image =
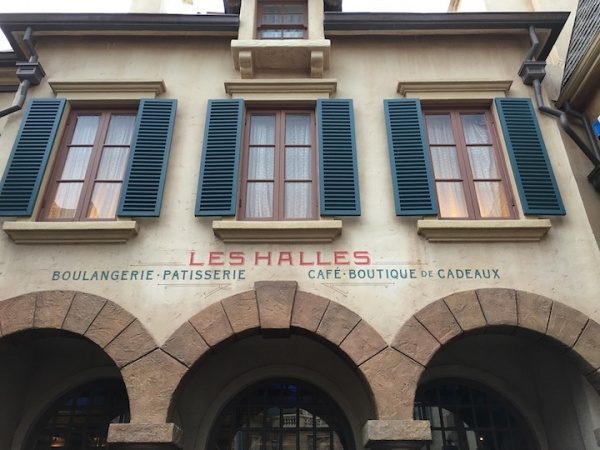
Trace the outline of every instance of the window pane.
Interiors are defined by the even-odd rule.
[[[454,138],[453,136],[450,115],[427,115],[426,118],[427,131],[430,145],[441,145],[454,144]]]
[[[305,219],[311,217],[311,183],[286,183],[285,188],[285,219]]]
[[[460,168],[456,148],[447,146],[449,147],[432,147],[431,151],[435,177],[437,179],[461,179]]]
[[[474,179],[482,179],[499,178],[499,174],[497,168],[493,147],[469,147],[469,157]]]
[[[129,148],[127,147],[114,147],[110,148],[104,148],[98,171],[97,179],[104,180],[123,180],[124,174],[126,168]]]
[[[488,132],[484,114],[461,114],[461,119],[464,132],[465,138],[467,144],[485,144],[490,143],[490,138]]]
[[[100,116],[90,116],[82,115],[77,117],[77,122],[75,128],[73,137],[71,141],[71,145],[92,145],[94,142],[99,123]]]
[[[248,179],[255,180],[272,180],[274,176],[274,148],[265,147],[254,147],[249,149],[248,174]]]
[[[304,37],[304,30],[302,29],[290,29],[286,30],[283,30],[283,38],[290,39],[299,39]]]
[[[135,121],[135,116],[131,115],[112,115],[110,121],[105,144],[110,145],[130,145],[133,130]]]
[[[262,23],[269,24],[277,24],[281,23],[281,14],[278,5],[262,5]]]
[[[480,213],[482,217],[509,217],[510,213],[507,200],[503,189],[500,182],[475,182],[475,187],[477,195]]]
[[[247,187],[246,210],[246,218],[268,218],[273,216],[273,184],[262,182],[260,183],[248,183]]]
[[[48,218],[57,219],[72,219],[74,218],[83,183],[79,182],[80,183],[60,183],[48,213]]]
[[[440,207],[440,213],[442,217],[451,218],[468,217],[468,212],[464,194],[463,182],[436,182],[439,205]]]
[[[99,183],[101,182],[95,184],[90,204],[87,215],[88,218],[99,219],[111,219],[115,217],[121,189],[121,183]]]
[[[286,180],[311,180],[311,148],[287,148],[286,151],[285,168]]]
[[[264,39],[281,39],[282,37],[282,31],[278,29],[264,29],[260,31],[260,37]]]
[[[286,145],[311,145],[311,131],[310,120],[311,116],[307,114],[300,115],[294,114],[287,114],[286,117],[286,138],[285,136]]]
[[[250,141],[250,145],[275,145],[275,115],[253,115],[251,118]]]
[[[70,147],[61,176],[61,180],[80,180],[84,178],[86,173],[91,152],[91,148],[87,147]]]

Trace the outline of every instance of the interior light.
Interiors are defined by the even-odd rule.
[[[65,441],[64,437],[56,436],[52,436],[51,439],[50,447],[53,448],[63,448],[65,445]]]

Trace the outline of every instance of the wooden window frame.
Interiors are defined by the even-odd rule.
[[[516,203],[509,180],[509,175],[505,159],[495,127],[495,122],[490,109],[484,106],[478,107],[459,106],[451,107],[423,107],[424,125],[427,128],[427,115],[450,115],[450,120],[455,143],[446,145],[456,147],[458,161],[460,170],[461,180],[463,184],[465,201],[467,207],[468,217],[442,217],[441,212],[439,194],[437,198],[438,204],[439,218],[445,220],[509,220],[519,218]],[[474,178],[471,167],[467,145],[461,120],[461,114],[483,114],[484,116],[499,174],[499,178],[480,180]],[[505,196],[509,213],[508,217],[482,217],[479,208],[475,186],[476,181],[500,181]],[[431,145],[428,138],[428,154],[431,163],[433,182],[437,191],[437,181],[457,181],[457,179],[436,178],[433,163]],[[435,146],[443,146],[443,144],[435,144]]]
[[[240,188],[238,206],[238,217],[243,220],[258,221],[306,221],[318,219],[318,168],[316,144],[316,132],[315,111],[311,109],[295,109],[291,108],[279,109],[270,108],[266,109],[253,108],[247,110],[245,114],[244,133],[241,160]],[[285,187],[286,183],[285,174],[285,118],[287,114],[310,114],[311,146],[311,202],[310,217],[285,219]],[[248,182],[253,181],[248,179],[248,170],[250,147],[250,120],[253,115],[275,115],[274,173],[273,178],[273,216],[261,218],[248,218],[246,214]],[[299,145],[290,147],[303,147]],[[301,180],[297,182],[307,182]]]
[[[258,39],[292,40],[305,39],[308,37],[308,4],[307,0],[280,1],[272,0],[259,0],[257,6],[257,24],[256,31]],[[303,8],[303,20],[302,24],[264,23],[262,22],[263,12],[263,7],[266,5],[284,5],[286,4],[292,4],[301,5]],[[283,32],[285,29],[297,29],[301,27],[303,28],[303,36],[300,38],[288,38],[283,36]],[[279,38],[263,38],[261,35],[261,31],[266,29],[277,29],[282,31],[282,36]]]
[[[75,109],[70,111],[66,125],[48,185],[44,194],[38,218],[39,221],[56,222],[88,222],[113,221],[117,219],[116,213],[114,218],[86,218],[93,193],[95,182],[118,182],[114,180],[98,180],[97,176],[104,147],[122,147],[122,145],[104,145],[112,115],[137,115],[137,110],[128,108],[126,109]],[[68,151],[71,146],[70,142],[73,137],[78,117],[87,115],[98,115],[100,118],[86,172],[83,178],[83,184],[74,217],[71,219],[49,218],[48,214],[50,210],[51,204],[60,183],[61,176],[68,155]],[[128,152],[132,151],[130,143]]]

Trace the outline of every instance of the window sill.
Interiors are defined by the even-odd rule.
[[[253,78],[257,69],[300,69],[310,72],[312,78],[322,78],[323,72],[329,68],[330,41],[325,39],[311,39],[261,40],[256,39],[252,40],[232,40],[231,45],[235,68],[240,71],[242,78]]]
[[[126,220],[122,221],[84,222],[46,222],[12,221],[4,222],[3,229],[16,244],[57,244],[124,243],[138,234],[138,225],[136,221]]]
[[[338,220],[285,221],[249,221],[217,220],[212,223],[213,233],[225,243],[320,243],[331,242],[342,234],[342,221]]]
[[[431,242],[503,242],[540,241],[552,227],[549,219],[522,220],[443,220],[425,219],[417,221],[417,230],[419,234]]]

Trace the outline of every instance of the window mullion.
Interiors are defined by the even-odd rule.
[[[452,125],[456,143],[458,157],[462,175],[465,196],[470,218],[480,219],[481,217],[479,209],[469,157],[466,141],[462,127],[462,123],[460,117],[461,111],[451,111],[451,117]]]
[[[274,215],[276,220],[285,220],[285,189],[286,185],[285,174],[285,112],[280,110],[277,114],[276,127],[276,148],[275,153],[277,158],[275,162],[276,170],[274,177]]]

